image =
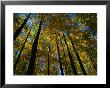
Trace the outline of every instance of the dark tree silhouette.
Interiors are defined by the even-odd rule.
[[[58,43],[57,36],[56,37],[56,41],[57,49],[59,60],[60,65],[61,75],[64,75],[63,68],[62,69],[62,64],[60,54]]]
[[[84,68],[79,55],[78,52],[77,53],[75,46],[74,48],[74,44],[70,36],[68,35],[70,34],[67,34],[70,40],[74,51],[78,60],[82,71],[84,75],[88,75],[87,74]]]
[[[68,69],[67,69],[67,61],[66,61],[66,55],[65,54],[64,48],[62,43],[62,41],[61,41],[61,44],[63,49],[64,61],[65,63],[64,63],[65,64],[65,70],[67,75],[68,75]],[[61,40],[61,39],[60,39]]]
[[[50,55],[50,44],[48,47],[49,52],[48,53],[48,75],[50,75],[50,67],[49,69],[50,63],[49,57]]]
[[[69,50],[68,43],[67,45],[66,39],[64,34],[63,34],[65,45],[66,43],[68,54],[70,61],[72,69],[75,75],[77,75],[77,71],[75,67],[75,62],[74,64],[73,58]]]
[[[14,64],[14,72],[16,69],[17,63],[19,62],[20,58],[21,55],[23,50],[28,37],[30,33],[31,29],[30,29],[24,42],[21,49],[19,54]]]
[[[27,71],[27,75],[33,75],[34,73],[35,61],[37,49],[39,37],[41,29],[43,17],[43,15],[41,15],[41,20],[39,26],[38,32],[37,32],[34,42],[32,46],[32,50],[31,57],[29,63],[28,70]]]
[[[16,31],[14,34],[14,41],[16,39],[21,31],[24,27],[24,26],[28,20],[31,14],[31,12],[28,16],[27,14],[27,17],[20,26]]]

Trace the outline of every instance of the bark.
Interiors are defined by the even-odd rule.
[[[49,69],[50,65],[50,59],[49,61],[50,50],[50,44],[48,47],[49,51],[48,56],[48,75],[50,75],[50,67]]]
[[[14,67],[14,72],[16,69],[16,67],[20,59],[21,54],[24,48],[26,42],[30,33],[31,29],[30,29],[24,42],[21,49],[19,54],[15,62]]]
[[[29,18],[31,14],[29,14],[26,19],[25,19],[21,25],[14,34],[14,40],[17,38],[21,31],[24,27]]]
[[[34,73],[35,65],[35,61],[37,50],[38,42],[41,29],[43,16],[42,14],[41,20],[39,26],[38,32],[37,32],[34,42],[32,46],[32,50],[31,57],[29,63],[28,70],[27,71],[27,75],[33,75]]]
[[[65,71],[66,71],[66,75],[68,75],[68,69],[67,69],[67,61],[66,61],[66,55],[65,54],[64,48],[62,43],[62,41],[61,41],[61,44],[63,48],[63,52],[64,52],[63,56],[64,55],[64,62],[65,62]],[[60,39],[61,40],[61,39]]]
[[[77,75],[77,71],[75,67],[75,62],[74,64],[73,58],[69,50],[68,43],[67,45],[66,39],[64,34],[63,34],[65,45],[66,43],[68,54],[70,61],[72,69],[75,75]]]
[[[56,39],[57,49],[59,60],[60,65],[61,75],[65,75],[64,74],[62,66],[62,62],[61,61],[59,48],[58,43],[57,36]]]
[[[84,68],[79,55],[77,51],[76,52],[76,47],[75,49],[74,44],[70,36],[69,37],[69,33],[68,36],[70,40],[74,51],[78,60],[82,71],[84,75],[88,75],[87,74]]]

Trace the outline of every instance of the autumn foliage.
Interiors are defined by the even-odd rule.
[[[14,28],[13,32],[14,40],[13,38],[14,47],[13,45],[14,51],[14,56],[13,63],[14,71],[14,75],[96,75],[97,73],[97,14],[95,13],[29,13],[14,13],[14,22],[13,20]]]

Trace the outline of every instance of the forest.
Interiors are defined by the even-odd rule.
[[[95,13],[14,13],[13,16],[13,51],[14,49],[13,58],[13,74],[16,75],[34,75],[39,76],[44,75],[42,76],[49,75],[97,75],[97,14]]]

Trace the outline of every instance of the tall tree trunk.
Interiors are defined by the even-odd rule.
[[[48,55],[48,75],[50,75],[50,67],[49,69],[50,63],[49,57],[50,55],[50,44],[48,47],[49,50]]]
[[[36,35],[36,37],[32,46],[32,50],[31,57],[29,63],[28,70],[27,71],[27,75],[33,75],[34,71],[35,63],[36,53],[37,51],[38,41],[41,29],[42,24],[43,14],[41,17],[41,21],[40,22],[38,31]]]
[[[31,29],[30,29],[24,42],[21,49],[19,54],[15,62],[14,67],[14,72],[16,69],[17,63],[19,62],[21,54],[23,50],[28,37],[30,33]]]
[[[66,61],[66,55],[65,55],[64,47],[63,47],[62,41],[61,41],[61,45],[62,45],[63,51],[64,52],[63,56],[64,55],[64,62],[65,62],[65,71],[66,71],[66,75],[68,75],[68,69],[67,69],[67,61]],[[61,40],[61,39],[60,39]]]
[[[58,44],[57,35],[56,38],[57,50],[59,59],[60,67],[61,75],[65,75],[64,74],[62,66],[62,62],[61,61],[59,48]]]
[[[82,71],[84,75],[88,75],[87,74],[84,68],[80,58],[78,52],[77,53],[75,46],[74,48],[74,44],[70,36],[69,37],[69,33],[68,36],[71,41],[72,46],[75,53],[80,65]]]
[[[21,31],[24,27],[24,26],[28,20],[31,14],[31,12],[23,22],[19,28],[18,28],[14,34],[14,40],[15,40]]]
[[[69,50],[68,43],[67,45],[66,39],[64,34],[63,34],[65,45],[66,43],[68,54],[70,61],[72,69],[75,75],[77,75],[77,71],[75,67],[75,62],[74,64],[73,58]]]

